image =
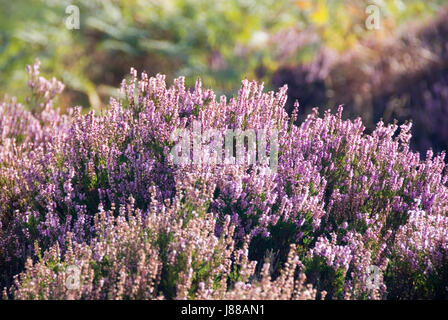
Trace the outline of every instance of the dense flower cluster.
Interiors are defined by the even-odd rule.
[[[284,109],[287,88],[264,94],[262,85],[244,80],[238,96],[227,101],[224,96],[217,99],[213,91],[204,89],[199,79],[194,89],[188,90],[180,77],[168,88],[163,75],[149,77],[132,70],[129,81],[123,80],[119,98],[110,99],[110,108],[100,114],[83,114],[78,107],[65,116],[52,108],[54,96],[62,89],[61,83],[40,78],[36,65],[29,68],[35,108],[30,111],[12,98],[0,103],[0,257],[1,281],[5,298],[34,299],[80,298],[87,299],[211,299],[291,299],[350,298],[354,299],[447,297],[447,247],[448,180],[444,153],[435,156],[429,150],[424,161],[409,148],[411,124],[386,126],[380,122],[372,134],[366,134],[361,120],[342,120],[342,107],[337,114],[326,112],[321,118],[315,109],[300,126],[294,125],[297,109],[290,118]],[[246,164],[207,163],[175,164],[171,156],[173,131],[191,128],[194,121],[204,131],[211,128],[223,132],[228,129],[276,131],[278,136],[278,166],[274,172],[266,163]],[[67,287],[68,266],[80,268],[78,288]],[[372,267],[380,273],[372,285]]]

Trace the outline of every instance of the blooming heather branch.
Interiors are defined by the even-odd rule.
[[[335,114],[327,112],[320,117],[316,109],[297,127],[285,111],[286,86],[275,92],[263,93],[263,85],[244,80],[237,96],[229,100],[223,96],[217,99],[213,91],[204,89],[199,79],[193,89],[186,88],[182,77],[168,87],[162,74],[152,77],[132,69],[130,79],[123,81],[119,98],[111,99],[109,108],[102,114],[83,114],[78,107],[63,115],[51,106],[62,84],[40,78],[36,65],[29,68],[34,97],[45,100],[43,108],[24,107],[13,99],[5,99],[0,105],[0,244],[1,283],[10,298],[31,299],[159,299],[238,299],[242,298],[271,299],[342,298],[367,299],[406,297],[446,297],[446,276],[445,220],[448,210],[448,191],[445,154],[435,155],[429,150],[424,160],[409,149],[411,125],[385,125],[380,122],[371,134],[365,134],[361,120],[342,120],[342,108]],[[200,162],[174,163],[171,154],[175,142],[171,139],[177,130],[199,130],[203,132],[211,129],[222,134],[229,130],[277,132],[278,162],[275,172],[266,162],[238,163]],[[79,272],[79,287],[67,289],[66,282],[70,270]],[[423,270],[417,289],[400,279],[410,279]],[[371,269],[380,273],[372,285]],[[192,149],[207,142],[190,141]],[[277,147],[267,141],[266,152]]]

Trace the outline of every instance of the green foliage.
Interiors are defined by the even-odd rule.
[[[295,223],[280,221],[274,226],[269,227],[270,236],[266,237],[262,235],[258,235],[252,239],[249,249],[249,258],[252,260],[259,261],[258,266],[259,270],[263,265],[265,259],[269,260],[274,270],[280,270],[283,265],[286,261],[290,246],[290,244],[295,243],[297,238],[298,229]],[[275,277],[279,275],[277,271],[272,275]]]
[[[326,46],[339,50],[345,50],[369,34],[364,26],[366,1],[330,0],[309,1],[235,0],[213,2],[212,8],[207,0],[122,1],[90,0],[48,0],[42,1],[16,0],[3,3],[0,17],[0,94],[9,93],[25,99],[22,83],[27,77],[21,66],[32,63],[37,56],[43,63],[43,69],[61,79],[68,86],[62,99],[73,104],[89,105],[98,109],[102,107],[131,66],[141,70],[145,69],[152,74],[159,72],[165,73],[171,78],[181,75],[186,75],[187,85],[192,86],[199,74],[206,86],[217,88],[217,94],[230,94],[235,92],[241,78],[259,78],[268,82],[270,75],[280,64],[311,60],[320,46]],[[424,1],[401,1],[389,0],[383,2],[381,35],[409,20],[420,19],[436,12],[444,0]],[[69,4],[80,7],[80,30],[70,30],[65,27],[66,8]],[[283,44],[282,31],[291,30],[317,35],[316,41],[295,44],[286,39]],[[285,56],[284,52],[290,44],[293,52]]]
[[[384,277],[385,282],[389,290],[388,299],[419,299],[419,297],[425,297],[425,299],[448,299],[447,291],[448,275],[448,262],[445,257],[442,265],[434,270],[427,272],[427,254],[420,253],[418,265],[413,267],[407,261],[403,261],[399,256],[394,255],[389,264]]]
[[[305,272],[308,280],[316,284],[316,288],[320,291],[325,290],[328,294],[329,297],[333,297],[337,299],[343,299],[344,288],[345,278],[346,274],[344,270],[340,268],[336,270],[327,264],[326,258],[321,257],[305,258],[304,260]]]

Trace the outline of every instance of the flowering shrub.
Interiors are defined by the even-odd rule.
[[[380,122],[372,134],[366,134],[361,120],[342,120],[342,107],[335,115],[327,111],[321,118],[315,109],[300,126],[293,125],[297,109],[290,118],[285,110],[286,88],[264,94],[262,85],[244,80],[237,97],[227,100],[223,95],[218,101],[213,91],[203,88],[199,79],[192,91],[185,87],[183,78],[179,78],[168,88],[163,76],[149,77],[132,70],[130,79],[122,82],[120,99],[111,99],[109,108],[101,114],[82,114],[77,107],[65,115],[53,108],[53,99],[63,88],[62,84],[39,77],[39,66],[28,67],[33,95],[28,101],[28,108],[7,97],[0,105],[0,246],[1,283],[5,298],[26,299],[212,299],[335,299],[420,298],[447,297],[447,234],[448,190],[445,154],[435,155],[429,150],[424,161],[409,148],[411,124],[386,126]],[[176,130],[190,128],[194,122],[200,124],[202,130],[251,129],[277,133],[279,149],[276,171],[265,163],[174,163],[171,151],[176,143],[171,139]],[[78,287],[67,286],[69,266],[78,267]]]

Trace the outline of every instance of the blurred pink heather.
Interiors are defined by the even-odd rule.
[[[444,153],[435,155],[429,150],[424,158],[409,149],[411,124],[397,125],[379,123],[372,134],[366,134],[361,120],[342,120],[342,107],[336,115],[328,112],[320,116],[316,109],[298,126],[294,124],[296,112],[290,117],[284,109],[287,88],[265,94],[262,85],[244,80],[237,97],[228,100],[223,96],[217,99],[213,91],[202,88],[200,79],[192,90],[185,88],[183,77],[178,79],[168,88],[163,75],[152,77],[132,69],[129,81],[123,80],[119,98],[112,98],[108,109],[100,115],[94,113],[82,114],[80,107],[63,114],[54,108],[55,99],[65,86],[55,79],[49,81],[41,77],[37,63],[29,68],[31,95],[24,106],[12,98],[5,98],[0,104],[0,280],[4,299],[372,299],[448,298],[448,179]],[[175,130],[190,130],[194,123],[199,123],[202,131],[248,130],[274,132],[278,135],[278,163],[275,172],[264,162],[234,164],[206,162],[173,163],[171,152],[176,142],[171,139]],[[68,272],[73,265],[79,271],[73,275]],[[275,146],[267,142],[267,152]],[[379,273],[372,279],[372,269]]]

